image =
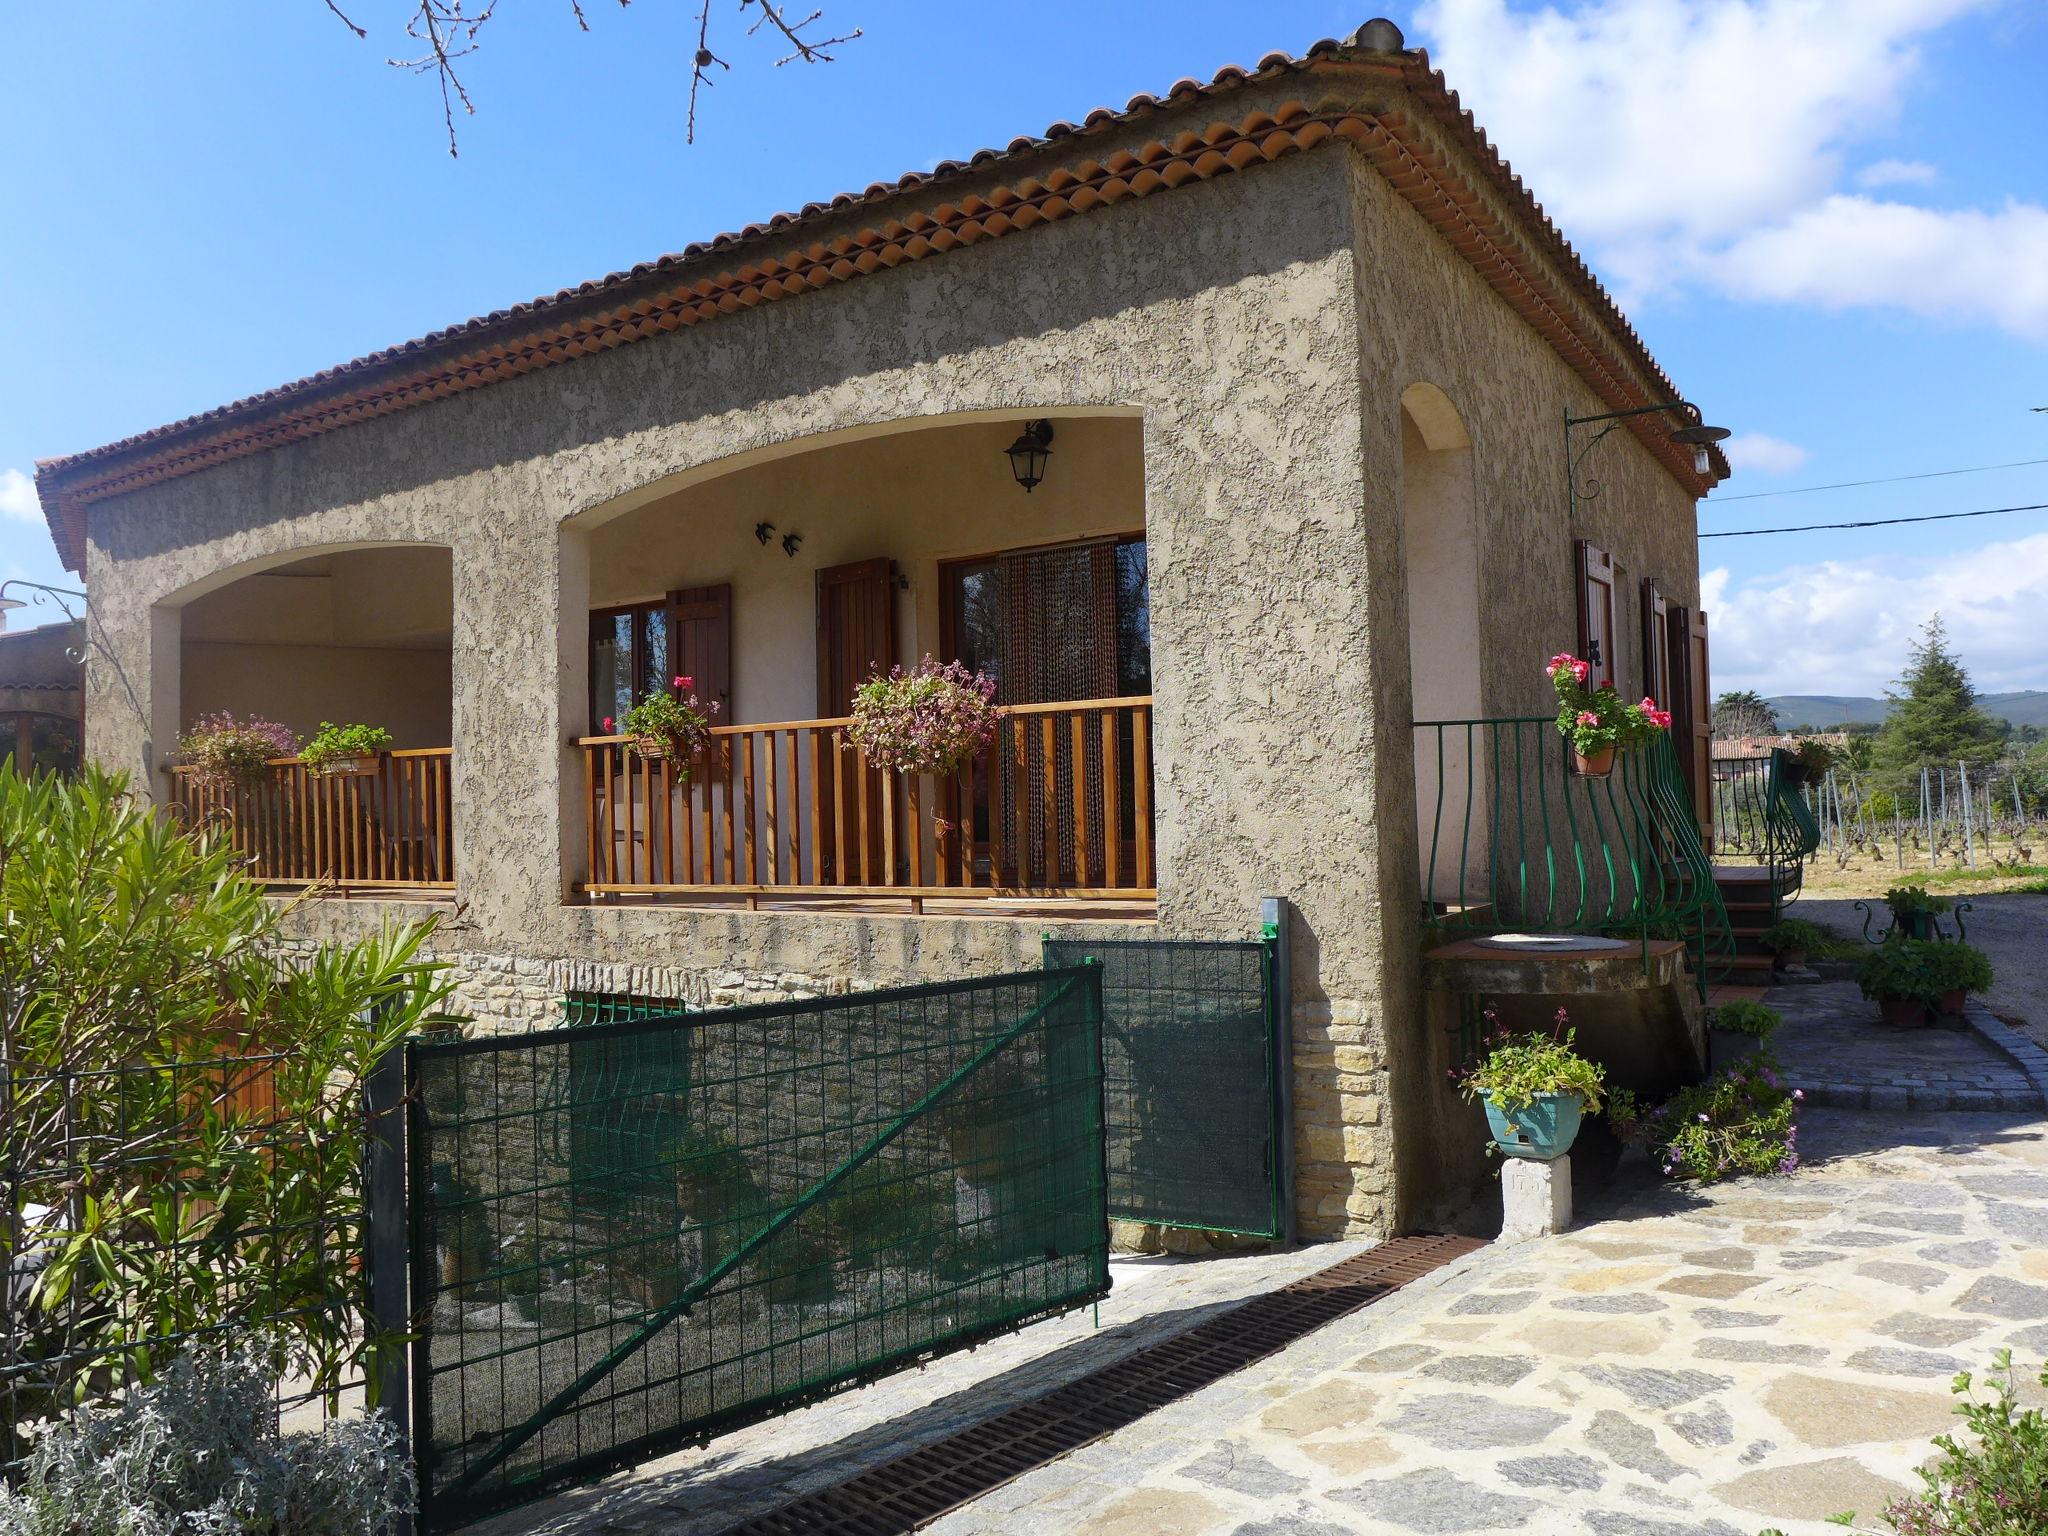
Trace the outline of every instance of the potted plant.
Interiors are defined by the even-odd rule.
[[[367,775],[376,772],[380,755],[391,746],[392,736],[382,727],[363,724],[336,725],[322,720],[318,731],[305,745],[299,757],[310,771],[325,776]]]
[[[1613,1093],[1608,1118],[1623,1140],[1647,1145],[1666,1178],[1711,1181],[1734,1176],[1763,1176],[1793,1172],[1799,1165],[1797,1116],[1804,1096],[1801,1090],[1786,1086],[1768,1055],[1760,1053],[1677,1093],[1661,1105],[1649,1108],[1624,1089]]]
[[[1951,909],[1949,898],[1931,894],[1922,886],[1902,886],[1888,889],[1884,897],[1894,919],[1889,937],[1931,941],[1936,936],[1938,915]]]
[[[1637,704],[1625,704],[1609,683],[1589,690],[1590,663],[1564,652],[1552,657],[1546,670],[1559,701],[1556,728],[1572,745],[1577,773],[1589,777],[1609,776],[1616,754],[1645,745],[1670,726],[1672,716],[1647,695]]]
[[[1872,948],[1859,962],[1855,978],[1864,996],[1878,1002],[1883,1021],[1901,1028],[1925,1023],[1928,1009],[1944,989],[1937,970],[1938,958],[1930,953],[1939,941],[1898,938]]]
[[[693,692],[695,679],[684,674],[674,677],[671,688],[658,690],[631,707],[615,727],[629,738],[631,750],[644,759],[668,761],[680,782],[688,783],[693,764],[710,746],[711,717],[719,711],[718,701],[700,702]],[[614,730],[614,720],[607,716],[603,722],[606,732]]]
[[[986,750],[996,731],[995,681],[986,674],[971,672],[957,661],[940,665],[928,654],[908,673],[899,664],[884,676],[878,671],[856,689],[851,705],[850,744],[860,749],[870,762],[886,772],[951,774]]]
[[[1782,1022],[1782,1015],[1777,1011],[1755,1001],[1737,1000],[1720,1005],[1709,1015],[1709,1069],[1717,1073],[1760,1052],[1765,1040]]]
[[[1587,1112],[1599,1110],[1604,1092],[1604,1069],[1575,1052],[1575,1032],[1568,1027],[1566,1011],[1559,1008],[1552,1033],[1493,1033],[1487,1052],[1462,1080],[1463,1095],[1482,1102],[1496,1148],[1505,1155],[1548,1161],[1567,1153]],[[1489,1022],[1497,1022],[1489,1008]]]
[[[224,711],[199,718],[179,741],[179,760],[195,769],[194,776],[204,787],[229,790],[250,787],[261,780],[271,760],[298,756],[299,740],[287,726],[255,715],[239,721],[231,713]]]
[[[1782,765],[1783,774],[1788,784],[1797,785],[1823,777],[1835,759],[1835,752],[1829,744],[1815,737],[1800,738],[1785,755]]]
[[[1773,952],[1778,968],[1787,969],[1803,966],[1811,952],[1827,943],[1827,933],[1816,924],[1802,919],[1784,919],[1772,925],[1761,934],[1758,941],[1763,947]]]
[[[1936,988],[1935,1005],[1942,1014],[1955,1018],[1962,1013],[1968,993],[1986,991],[1995,979],[1987,954],[1962,940],[1932,940],[1925,956],[1932,975],[1932,985]]]

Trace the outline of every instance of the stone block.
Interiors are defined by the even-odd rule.
[[[1503,1215],[1501,1242],[1511,1242],[1560,1233],[1570,1228],[1572,1217],[1571,1167],[1568,1154],[1547,1162],[1524,1158],[1507,1158],[1501,1172]]]

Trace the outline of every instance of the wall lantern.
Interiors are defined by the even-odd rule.
[[[1039,419],[1027,423],[1022,432],[1006,451],[1015,481],[1028,493],[1043,480],[1054,433],[1050,420]]]
[[[1712,466],[1709,449],[1712,444],[1725,440],[1731,435],[1730,429],[1698,423],[1673,430],[1669,435],[1673,442],[1692,447],[1694,471],[1703,477],[1711,472]]]

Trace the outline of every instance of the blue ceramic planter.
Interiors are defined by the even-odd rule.
[[[1496,1144],[1505,1155],[1549,1162],[1567,1152],[1578,1134],[1583,1118],[1584,1099],[1577,1093],[1538,1095],[1534,1102],[1508,1114],[1499,1109],[1490,1096],[1483,1100],[1486,1116]]]

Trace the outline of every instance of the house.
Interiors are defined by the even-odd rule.
[[[1422,52],[1378,19],[1345,42],[1323,42],[766,220],[639,267],[472,320],[175,424],[39,466],[38,489],[60,551],[93,592],[87,748],[168,803],[207,812],[172,767],[180,727],[209,709],[386,724],[396,748],[370,779],[315,783],[289,764],[236,829],[281,889],[324,877],[341,885],[289,918],[307,941],[443,903],[441,946],[486,1028],[551,1020],[567,987],[681,994],[699,1002],[957,976],[1037,964],[1041,936],[1254,934],[1262,895],[1291,900],[1300,1217],[1309,1234],[1393,1231],[1426,1201],[1445,1094],[1417,958],[1425,917],[1505,910],[1449,893],[1502,867],[1481,836],[1434,860],[1432,833],[1508,783],[1434,722],[1541,721],[1554,710],[1543,659],[1575,648],[1627,690],[1707,699],[1693,506],[1727,468],[1718,451],[1673,440],[1679,391]],[[996,753],[958,783],[884,783],[842,746],[850,689],[872,669],[933,653],[993,669],[1010,712]],[[720,761],[684,786],[629,755],[605,720],[678,674],[722,704]],[[1601,417],[1596,480],[1568,484],[1566,417]],[[1593,927],[1642,915],[1634,896],[1577,913]]]
[[[68,773],[76,770],[80,760],[82,739],[82,690],[79,658],[85,630],[81,621],[71,620],[0,633],[0,751],[18,766],[31,765],[38,771]],[[8,606],[25,606],[10,598]]]

